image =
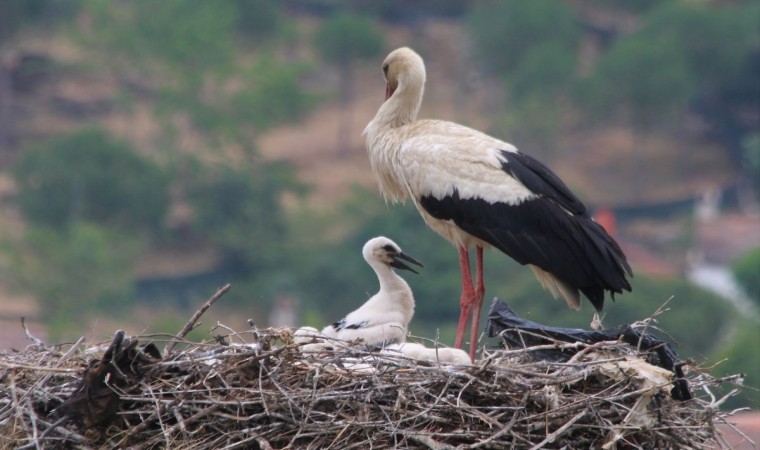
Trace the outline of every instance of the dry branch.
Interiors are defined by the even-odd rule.
[[[198,320],[203,314],[208,309],[230,289],[231,285],[229,283],[221,288],[204,303],[193,315],[183,328],[176,336],[176,337],[169,341],[165,348],[165,353],[170,353],[176,344],[186,336],[194,327]]]

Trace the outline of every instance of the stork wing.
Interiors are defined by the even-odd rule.
[[[560,178],[541,162],[524,153],[498,150],[503,159],[502,169],[524,184],[528,189],[540,197],[550,199],[563,208],[574,214],[587,215],[586,207],[570,190]]]
[[[451,148],[440,142],[425,148],[411,139],[399,155],[407,187],[421,208],[435,219],[453,222],[459,229],[496,247],[522,264],[534,265],[583,292],[598,310],[602,308],[605,290],[620,292],[631,288],[625,276],[630,268],[620,248],[604,230],[590,218],[583,204],[556,175],[535,159],[517,152],[487,148],[471,149]]]
[[[366,327],[369,321],[365,320],[358,322],[348,322],[345,317],[339,321],[332,324],[329,326],[334,330],[332,331],[338,332],[342,330],[351,329],[360,329]]]

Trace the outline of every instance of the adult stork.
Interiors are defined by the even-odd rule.
[[[386,84],[385,101],[363,132],[372,169],[385,199],[396,203],[410,197],[429,227],[448,240],[458,249],[462,281],[461,309],[454,347],[462,348],[467,321],[471,316],[470,357],[475,355],[480,311],[485,291],[483,279],[483,248],[495,247],[533,270],[540,283],[556,297],[562,297],[572,309],[580,309],[579,290],[588,298],[598,312],[602,310],[606,290],[613,294],[632,289],[626,277],[633,274],[620,247],[591,217],[584,205],[555,174],[540,162],[510,144],[463,125],[441,120],[417,120],[426,78],[424,62],[416,52],[406,47],[392,51],[383,62],[382,69]],[[470,268],[469,250],[476,248],[476,270],[474,287]]]

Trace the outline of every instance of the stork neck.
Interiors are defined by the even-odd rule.
[[[375,127],[382,128],[396,128],[410,123],[416,120],[420,108],[424,90],[424,84],[409,84],[405,85],[400,85],[391,97],[386,100],[381,106],[372,122]]]
[[[379,264],[376,266],[372,265],[376,272],[380,286],[381,291],[390,291],[409,290],[409,287],[405,280],[395,273],[389,266],[383,264]]]

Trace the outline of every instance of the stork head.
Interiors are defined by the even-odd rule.
[[[386,84],[385,100],[391,97],[399,87],[403,88],[407,87],[422,91],[421,90],[424,86],[426,78],[425,66],[421,57],[414,51],[407,47],[402,47],[391,52],[385,59],[382,66],[383,73]]]
[[[364,245],[362,253],[366,261],[371,265],[379,263],[398,269],[407,270],[417,273],[419,273],[407,264],[407,262],[423,268],[423,265],[413,258],[403,253],[398,245],[390,239],[381,236],[371,239]]]

